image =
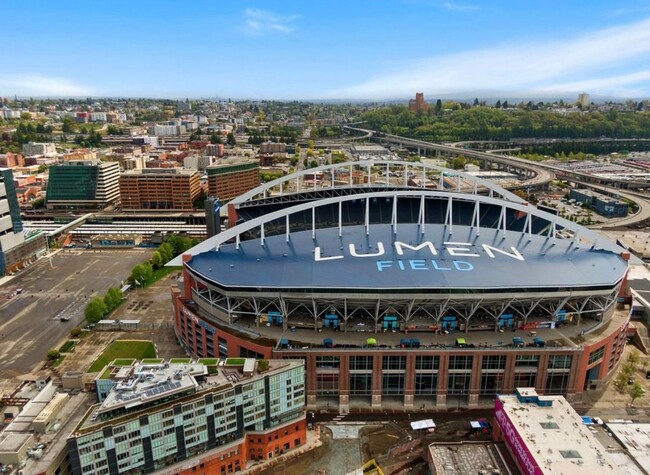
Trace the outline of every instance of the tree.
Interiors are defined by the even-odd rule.
[[[60,357],[60,353],[58,350],[54,349],[51,350],[47,352],[47,359],[51,361],[53,361],[59,358]]]
[[[478,98],[475,98],[474,103],[473,101],[473,105],[474,107],[479,106],[479,102]]]
[[[102,319],[107,313],[107,308],[104,301],[101,297],[94,297],[86,306],[84,311],[85,319],[90,323],[96,323]]]
[[[75,123],[73,119],[69,117],[65,117],[63,120],[62,128],[62,132],[65,133],[74,133],[75,127]]]
[[[645,391],[642,387],[639,382],[635,382],[630,390],[631,404],[634,404],[635,399],[642,397],[644,395]]]
[[[236,145],[236,140],[235,136],[231,131],[227,136],[227,144],[232,146]]]
[[[211,134],[210,139],[211,144],[221,144],[222,142],[221,135],[216,133],[212,133],[214,134]]]
[[[77,339],[75,338],[79,338],[82,333],[82,330],[79,328],[75,328],[70,331],[70,338]]]
[[[156,269],[161,268],[164,264],[162,257],[159,251],[155,251],[157,252],[154,252],[151,258],[151,262],[154,269]]]
[[[163,242],[159,247],[157,252],[159,253],[161,257],[163,262],[165,263],[171,260],[174,256],[174,250],[171,244],[167,242]]]
[[[623,373],[624,372],[619,372],[616,377],[614,384],[618,391],[622,393],[626,387],[628,379],[628,376]]]
[[[264,359],[259,359],[258,361],[257,359],[258,370],[259,372],[263,372],[268,370],[269,366],[269,364],[268,360]]]
[[[498,101],[495,104],[495,108],[497,109],[501,109],[502,105],[500,100],[496,100]]]
[[[628,355],[627,360],[630,364],[632,369],[633,370],[635,366],[639,361],[639,354],[636,350],[632,350]]]
[[[434,111],[434,112],[436,115],[440,115],[442,111],[442,103],[441,99],[438,99],[435,104]]]
[[[122,302],[123,294],[119,288],[115,287],[108,288],[108,290],[103,299],[105,305],[107,309],[107,313],[113,310],[119,306]]]
[[[140,286],[144,285],[147,280],[152,276],[153,272],[152,266],[149,262],[145,262],[134,267],[131,274],[130,279],[136,286]]]

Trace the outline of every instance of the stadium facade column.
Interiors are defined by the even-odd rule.
[[[436,407],[446,407],[447,392],[448,382],[448,373],[449,355],[446,353],[440,355],[438,377],[438,383],[436,399]]]
[[[340,355],[339,372],[339,412],[349,412],[349,355]]]
[[[192,294],[191,290],[192,288],[191,284],[192,282],[191,277],[185,265],[183,265],[183,293],[182,298],[187,299],[192,299]],[[182,259],[184,264],[190,261],[193,257],[189,254],[183,254]]]
[[[577,398],[577,392],[583,393],[583,382],[578,381],[579,372],[578,368],[581,362],[582,356],[586,355],[587,359],[590,353],[580,352],[574,352],[572,355],[572,360],[570,372],[570,378],[567,387],[565,397],[569,402],[575,401]],[[578,390],[578,385],[581,385],[579,389]]]
[[[468,401],[468,407],[473,408],[478,407],[479,401],[480,386],[481,378],[481,374],[482,356],[477,354],[473,357],[472,362],[472,371],[470,383],[470,387]]]
[[[381,408],[382,402],[382,385],[383,381],[382,364],[382,354],[374,354],[373,357],[372,386],[371,397],[371,408]]]
[[[546,387],[546,381],[548,370],[549,357],[548,353],[541,353],[540,356],[537,369],[537,375],[535,389],[540,394],[544,394]]]
[[[317,407],[317,386],[316,379],[317,381],[316,370],[316,356],[312,354],[308,354],[305,359],[305,378],[307,390],[306,393],[306,403],[307,407],[312,408]]]
[[[415,378],[416,356],[415,354],[408,354],[406,358],[406,372],[405,376],[404,397],[404,408],[408,409],[412,409],[414,405]]]
[[[506,358],[506,365],[505,367],[503,384],[501,393],[505,394],[511,394],[514,390],[514,381],[516,362],[516,353],[509,353]]]

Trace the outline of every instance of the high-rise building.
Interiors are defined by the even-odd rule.
[[[147,168],[127,171],[121,175],[119,180],[122,209],[188,210],[192,210],[194,201],[201,195],[200,179],[198,171],[175,168]]]
[[[413,99],[409,100],[409,110],[412,111],[426,110],[427,108],[427,104],[424,100],[424,96],[423,93],[419,92],[420,93],[416,93],[416,95],[415,99]]]
[[[23,226],[20,214],[20,210],[13,178],[12,169],[0,169],[0,275],[3,275],[27,264],[44,252],[46,247],[44,234],[41,232],[31,233],[26,236],[23,232]]]
[[[242,158],[238,157],[230,157],[221,160],[206,169],[208,177],[208,187],[209,195],[218,197],[222,203],[232,199],[256,187],[260,184],[259,170],[259,161],[255,159]]]
[[[193,363],[136,364],[132,366],[109,367],[96,382],[100,403],[92,407],[68,438],[67,445],[73,475],[116,475],[126,473],[148,474],[165,468],[176,474],[193,474],[200,467],[200,473],[234,473],[246,468],[246,460],[265,460],[277,457],[289,450],[304,444],[306,440],[304,366],[302,360],[270,360],[266,369],[253,358],[233,358],[220,361],[212,359],[211,364]]]
[[[120,199],[119,180],[119,164],[115,162],[105,162],[98,160],[78,160],[50,166],[46,200],[47,208],[51,210],[88,209],[102,209],[111,204],[117,203]]]
[[[588,107],[590,104],[590,95],[587,93],[580,93],[577,100],[577,104],[582,107]]]

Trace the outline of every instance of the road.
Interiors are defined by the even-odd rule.
[[[52,256],[52,268],[48,259],[44,258],[0,286],[0,293],[3,297],[0,313],[0,379],[10,379],[29,373],[40,367],[48,351],[59,347],[73,328],[83,323],[83,313],[86,302],[95,295],[102,295],[110,286],[118,286],[122,280],[127,278],[132,267],[149,255],[150,251],[62,251]],[[23,289],[22,293],[5,300],[17,288]],[[60,321],[60,317],[67,317],[70,321]]]

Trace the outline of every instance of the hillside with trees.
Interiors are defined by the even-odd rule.
[[[431,141],[496,140],[507,140],[515,138],[599,138],[604,136],[614,138],[650,138],[650,112],[621,112],[613,110],[608,112],[589,111],[585,112],[560,113],[546,110],[509,109],[485,107],[471,107],[454,103],[429,108],[427,111],[410,112],[406,106],[395,105],[376,109],[366,112],[363,117],[369,127],[377,131]]]

